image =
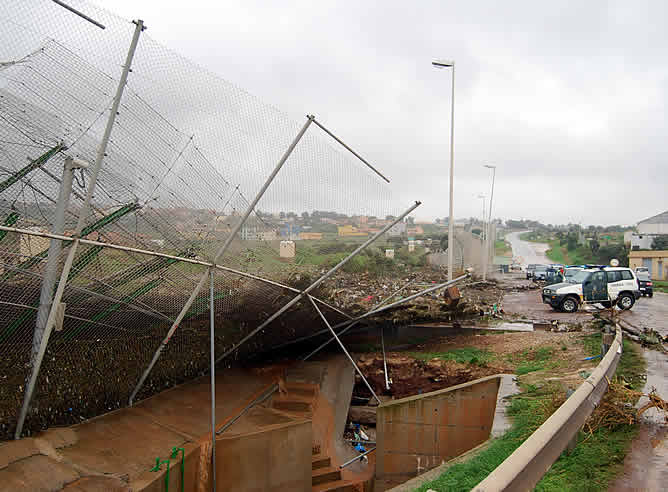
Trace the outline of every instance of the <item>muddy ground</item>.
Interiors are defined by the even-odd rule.
[[[575,389],[583,380],[583,374],[591,371],[598,361],[583,361],[586,356],[581,339],[592,332],[558,332],[536,331],[463,335],[443,337],[401,352],[391,352],[387,354],[388,373],[392,383],[389,391],[385,389],[382,352],[374,352],[356,355],[359,366],[376,392],[389,398],[400,398],[445,388],[494,374],[515,372],[520,367],[541,367],[522,376],[522,383],[531,384],[540,379],[559,381],[567,388]],[[443,360],[437,355],[472,347],[488,353],[489,357],[464,363],[451,360]],[[361,399],[372,396],[360,380],[355,389],[355,395]],[[430,354],[424,361],[420,354]]]

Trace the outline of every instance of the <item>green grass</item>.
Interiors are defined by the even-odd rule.
[[[655,290],[661,292],[668,293],[668,281],[658,281],[654,280],[652,281],[654,289]]]
[[[424,492],[431,488],[438,491],[469,491],[494,470],[556,410],[556,399],[564,390],[560,385],[547,383],[544,387],[537,385],[523,385],[523,393],[514,397],[509,408],[509,414],[513,419],[513,426],[502,437],[492,440],[488,446],[467,461],[450,466],[437,480],[426,483],[416,490]],[[564,452],[537,485],[535,490],[543,492],[572,491],[604,491],[620,471],[627,451],[637,431],[635,426],[624,425],[613,430],[602,428],[591,434],[581,431],[578,435],[576,448],[570,453]],[[639,377],[645,370],[644,360],[636,345],[625,340],[623,353],[616,374],[638,385],[641,381]],[[601,334],[582,337],[586,352],[594,355],[600,351]],[[554,349],[521,352],[519,358],[537,357],[546,360],[552,355]]]
[[[518,354],[513,354],[508,357],[508,359],[511,363],[516,364],[515,373],[521,376],[533,372],[539,371],[548,367],[548,363],[553,357],[555,350],[553,347],[547,346],[549,347],[542,347],[534,351],[525,350]]]
[[[409,352],[407,355],[411,356],[417,359],[428,361],[434,359],[445,360],[449,360],[465,364],[472,364],[481,366],[485,366],[488,362],[492,360],[494,355],[490,352],[471,347],[464,347],[466,348],[455,349],[450,351],[439,353]]]

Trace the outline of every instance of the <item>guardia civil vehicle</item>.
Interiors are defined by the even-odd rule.
[[[618,261],[612,259],[610,267],[585,268],[579,271],[562,283],[546,286],[542,292],[543,302],[550,305],[553,309],[569,313],[576,312],[581,305],[588,304],[601,304],[605,307],[616,305],[621,309],[629,310],[640,297],[639,283],[635,274],[629,267],[618,267]]]

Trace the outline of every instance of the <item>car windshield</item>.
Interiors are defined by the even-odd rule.
[[[535,270],[540,271],[546,271],[547,269],[547,267],[543,265],[536,265],[535,268]]]
[[[580,284],[584,282],[591,274],[591,271],[581,270],[576,273],[571,277],[566,280],[570,283]]]
[[[567,269],[564,271],[564,275],[566,278],[570,278],[576,275],[577,273],[582,271],[583,270],[573,269]]]
[[[648,273],[644,272],[640,271],[642,272],[638,272],[637,275],[638,280],[647,281],[651,280]]]

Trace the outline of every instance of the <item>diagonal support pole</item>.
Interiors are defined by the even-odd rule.
[[[229,247],[248,217],[253,211],[258,203],[301,139],[313,121],[315,116],[309,115],[306,122],[275,167],[263,186],[259,191],[254,199],[249,205],[241,219],[235,226],[227,238],[225,242],[216,254],[213,261],[213,265],[222,257]],[[129,399],[129,405],[132,406],[135,398],[161,354],[164,348],[168,343],[206,282],[210,271],[214,267],[210,267],[202,275],[199,281],[163,340],[157,349],[151,361],[140,378]]]
[[[99,173],[103,161],[125,87],[139,39],[140,34],[145,28],[142,20],[134,21],[135,29],[122,71],[106,125],[104,133],[97,151],[86,196],[79,215],[75,232],[75,236],[79,236],[82,231],[87,220]],[[60,303],[79,242],[75,240],[64,264],[59,283],[54,296],[43,333],[37,346],[37,351],[33,353],[31,374],[27,383],[22,406],[19,415],[15,432],[15,439],[20,439],[25,419],[29,408],[50,336],[56,317],[57,307]]]
[[[371,386],[366,378],[361,371],[358,366],[352,358],[347,350],[322,312],[313,299],[309,295],[308,298],[311,303],[325,324],[332,334],[333,337],[337,342],[355,369],[358,374],[362,379],[365,384],[375,399],[377,400],[378,404],[382,404],[382,402],[373,390]]]
[[[416,208],[422,203],[417,201],[412,206],[391,223],[387,225],[380,231],[366,241],[313,283],[306,289],[291,300],[256,328],[244,337],[216,360],[217,363],[236,350],[247,341],[263,329],[298,302],[302,297],[306,296],[318,286],[342,267],[351,259],[362,251],[388,231],[392,226],[401,221]]]

